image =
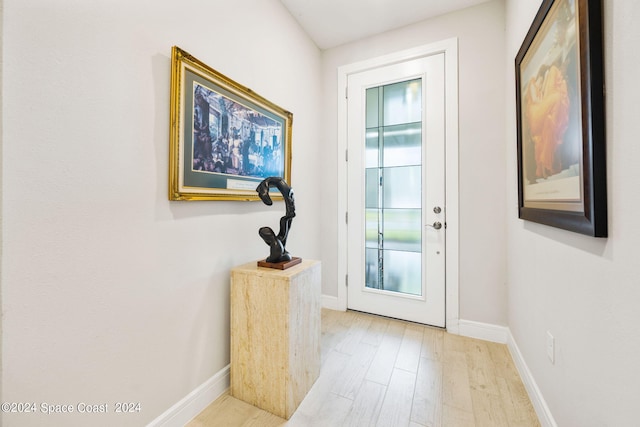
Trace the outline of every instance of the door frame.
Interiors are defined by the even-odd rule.
[[[337,145],[338,149],[338,184],[347,181],[347,101],[346,97],[347,81],[349,75],[392,64],[441,53],[445,54],[445,195],[446,203],[445,264],[445,323],[447,332],[459,334],[459,223],[458,136],[458,39],[454,37],[449,39],[345,65],[338,68],[338,141]],[[347,229],[346,217],[348,193],[346,185],[338,185],[337,218],[338,227],[337,272],[338,293],[337,298],[337,309],[345,311],[347,307]]]

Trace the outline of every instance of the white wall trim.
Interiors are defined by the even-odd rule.
[[[337,180],[338,184],[337,195],[337,209],[336,216],[338,225],[337,230],[338,234],[337,239],[337,275],[336,282],[338,285],[337,296],[338,310],[343,311],[347,310],[347,285],[346,281],[347,269],[347,251],[348,231],[345,217],[347,210],[347,194],[346,189],[342,189],[347,181],[347,164],[346,160],[347,140],[347,120],[346,122],[347,111],[346,92],[349,69],[344,66],[338,68],[337,87],[338,87],[337,124],[337,152],[338,156],[337,163]]]
[[[347,179],[347,164],[345,160],[347,145],[347,107],[345,92],[349,75],[382,66],[439,53],[445,53],[446,133],[446,145],[445,149],[446,165],[445,186],[446,208],[446,264],[445,268],[446,282],[446,327],[449,332],[458,334],[459,306],[459,209],[458,146],[459,142],[458,121],[458,41],[456,37],[441,41],[338,67],[337,143],[338,164],[337,175],[338,183],[345,183]],[[339,185],[336,217],[338,225],[337,274],[336,280],[338,284],[337,301],[337,310],[347,310],[347,292],[345,280],[347,272],[347,226],[345,222],[345,213],[347,209],[347,193],[344,185]]]
[[[507,344],[510,333],[508,327],[460,319],[459,322],[459,335],[502,344]]]
[[[542,427],[557,427],[557,424],[535,380],[524,359],[510,330],[508,330],[508,338],[507,345],[518,371],[532,403]]]
[[[326,295],[322,294],[321,299],[322,308],[334,310],[339,311],[346,311],[343,309],[339,308],[338,298],[334,296]]]
[[[220,396],[229,388],[230,382],[230,364],[222,369],[154,420],[147,425],[149,427],[182,427],[196,416]]]
[[[457,333],[459,325],[459,233],[460,226],[459,219],[459,104],[458,81],[459,77],[458,62],[458,38],[453,38],[444,41],[445,62],[446,120],[445,173],[446,221],[446,245],[445,250],[446,262],[445,266],[446,284],[446,329],[451,333]]]

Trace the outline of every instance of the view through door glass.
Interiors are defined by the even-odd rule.
[[[365,212],[365,284],[367,288],[421,296],[423,291],[422,279],[422,198],[422,80],[417,79],[366,89]]]

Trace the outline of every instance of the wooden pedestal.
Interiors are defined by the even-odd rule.
[[[284,418],[289,419],[318,377],[320,369],[321,265],[319,261],[303,260],[300,264],[285,270],[272,269],[259,267],[253,262],[231,269],[231,362],[230,371],[231,395],[239,399]]]

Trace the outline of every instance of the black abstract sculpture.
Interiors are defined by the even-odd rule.
[[[280,229],[277,236],[270,227],[260,227],[259,234],[264,241],[270,248],[270,256],[265,260],[269,263],[277,263],[291,261],[292,257],[285,249],[288,234],[291,227],[292,221],[295,216],[295,207],[294,192],[282,177],[268,177],[261,182],[256,189],[260,198],[266,205],[271,206],[273,203],[269,194],[270,187],[277,187],[284,199],[286,210],[286,214],[280,220]]]

